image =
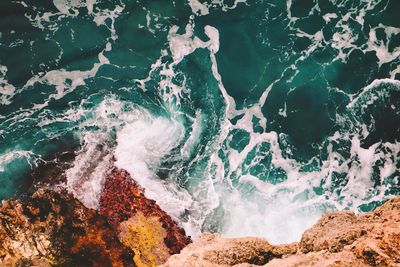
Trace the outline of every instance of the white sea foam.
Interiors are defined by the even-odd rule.
[[[222,228],[222,233],[229,236],[250,234],[268,237],[271,242],[277,243],[297,240],[303,230],[311,225],[323,211],[314,203],[309,203],[305,200],[296,203],[297,208],[293,208],[293,204],[305,190],[309,189],[310,184],[316,175],[306,176],[299,171],[301,164],[283,157],[278,142],[278,137],[276,133],[254,133],[252,120],[254,116],[259,119],[259,123],[265,130],[266,120],[261,111],[272,84],[263,93],[259,103],[250,108],[239,111],[235,108],[235,101],[226,91],[219,73],[215,54],[219,48],[219,35],[217,29],[210,26],[205,26],[205,32],[210,41],[203,41],[193,35],[193,25],[187,24],[184,34],[177,34],[178,28],[172,27],[168,36],[170,49],[173,59],[173,64],[167,66],[159,60],[152,67],[152,71],[161,67],[160,74],[164,75],[159,87],[172,89],[167,93],[163,90],[163,95],[168,103],[171,92],[183,89],[173,84],[172,79],[175,75],[174,66],[183,60],[183,58],[199,48],[209,48],[212,72],[226,103],[225,119],[221,124],[220,134],[207,150],[210,157],[207,169],[201,173],[196,173],[200,177],[193,177],[194,181],[202,180],[189,195],[185,192],[182,198],[182,189],[172,186],[169,193],[163,193],[174,182],[164,183],[156,178],[154,172],[142,157],[146,158],[147,153],[137,153],[141,148],[133,136],[142,136],[137,131],[147,132],[154,125],[138,125],[131,129],[127,128],[124,134],[119,134],[117,150],[118,158],[124,158],[128,162],[121,164],[117,162],[118,166],[126,169],[149,191],[148,196],[153,198],[168,212],[178,219],[188,233],[195,235],[201,231],[203,223],[216,207],[223,206],[225,216],[219,223]],[[250,151],[266,141],[270,143],[273,157],[272,163],[286,171],[289,177],[288,182],[280,186],[273,186],[247,174],[242,172],[242,166]],[[235,128],[243,129],[250,133],[250,142],[240,153],[230,148],[228,154],[229,167],[227,170],[218,154],[219,147],[226,139],[230,130]],[[231,184],[229,176],[235,174],[240,178],[240,187],[254,186],[257,199],[246,199],[245,194]],[[194,122],[190,136],[183,145],[182,154],[183,158],[187,158],[189,148],[200,133]],[[228,119],[239,114],[245,115],[233,127]],[[128,149],[127,140],[133,143],[136,148]],[[293,224],[277,224],[286,219]],[[267,220],[274,223],[267,226],[261,223]],[[292,229],[289,235],[284,235],[284,229]],[[194,160],[198,160],[201,155],[197,155]],[[149,78],[142,80],[143,85]],[[245,216],[246,220],[237,220]],[[180,205],[185,208],[177,209]],[[141,155],[138,159],[135,154]],[[185,178],[190,181],[191,177]]]
[[[338,152],[334,150],[332,144],[328,145],[327,150],[328,157],[322,161],[320,170],[310,171],[300,170],[304,164],[284,156],[278,140],[282,138],[274,132],[258,133],[253,131],[252,117],[263,117],[259,105],[236,112],[244,115],[235,125],[223,124],[228,129],[221,129],[221,137],[215,142],[219,143],[227,138],[226,133],[233,129],[243,129],[251,135],[248,143],[240,152],[230,148],[224,151],[228,157],[229,167],[225,168],[223,163],[217,154],[211,156],[209,167],[215,169],[209,191],[216,195],[212,208],[222,205],[224,210],[224,218],[221,222],[222,233],[227,236],[238,236],[253,235],[262,236],[275,244],[298,241],[303,231],[312,225],[327,210],[333,209],[337,210],[350,209],[357,212],[360,205],[390,197],[385,195],[386,186],[383,181],[396,171],[396,159],[400,156],[398,143],[374,144],[367,148],[361,147],[360,138],[355,131],[342,133],[337,132],[329,139],[333,142],[343,142],[347,140],[351,142],[349,150],[350,158],[346,159]],[[270,144],[271,166],[284,170],[287,176],[286,180],[275,185],[261,181],[256,177],[249,174],[248,169],[253,166],[257,166],[262,155],[257,155],[250,164],[244,162],[253,148],[262,147],[264,143]],[[332,186],[334,173],[340,173],[345,174],[347,181],[339,194],[330,191]],[[380,160],[384,162],[380,169],[382,186],[375,186],[372,177],[372,168]],[[382,83],[391,81],[382,80],[375,82],[363,91],[365,92]],[[239,178],[239,184],[234,186],[229,179],[233,175]],[[313,189],[322,185],[324,194],[318,196]],[[269,87],[259,102],[264,104]],[[364,139],[369,133],[365,127],[363,135]],[[203,215],[207,213],[204,209]]]
[[[360,200],[364,198],[369,189],[373,188],[374,184],[371,179],[373,170],[372,168],[374,163],[383,156],[375,151],[379,144],[377,143],[373,145],[366,149],[361,147],[359,138],[355,135],[352,139],[352,143],[350,152],[350,156],[354,161],[358,160],[359,164],[352,164],[348,171],[348,182],[342,190],[341,195],[345,197],[354,198]]]
[[[188,234],[194,237],[201,231],[201,227],[206,216],[210,214],[214,208],[218,206],[218,196],[214,190],[213,179],[212,175],[202,172],[197,174],[202,178],[200,183],[196,185],[196,190],[190,194],[176,184],[172,173],[168,181],[162,181],[157,178],[154,171],[157,165],[157,158],[162,158],[164,152],[158,155],[151,155],[151,159],[147,159],[146,153],[135,153],[139,156],[136,156],[126,150],[128,139],[137,150],[143,149],[139,144],[131,141],[133,136],[141,136],[139,130],[147,133],[150,129],[157,134],[162,134],[155,128],[159,127],[167,133],[177,128],[172,126],[177,123],[175,119],[163,119],[155,124],[152,118],[149,123],[135,122],[139,125],[132,128],[126,125],[125,132],[119,133],[116,153],[125,157],[118,156],[117,165],[128,170],[139,183],[146,188],[147,195],[152,198],[171,215],[177,218]],[[139,81],[142,89],[146,90],[145,83],[150,80],[152,73],[158,70],[162,78],[159,84],[160,94],[170,110],[173,118],[179,118],[180,114],[179,107],[181,97],[188,93],[185,83],[176,84],[172,81],[176,74],[175,66],[181,62],[184,57],[192,53],[197,49],[209,49],[212,63],[212,71],[218,82],[220,89],[226,100],[233,102],[230,106],[234,108],[234,101],[227,93],[222,83],[217,67],[215,56],[219,49],[219,34],[217,29],[211,26],[207,26],[203,29],[209,40],[205,42],[193,34],[193,23],[188,23],[183,34],[178,34],[178,26],[172,26],[168,35],[169,47],[173,60],[171,64],[162,63],[161,58],[151,66],[149,77]],[[188,159],[195,154],[194,158],[188,165],[194,164],[203,156],[197,155],[193,149],[198,144],[202,129],[202,123],[203,119],[201,113],[197,110],[196,117],[192,120],[192,125],[187,139],[183,141],[183,127],[180,131],[182,136],[177,142],[181,144],[181,151],[180,160]],[[169,142],[155,143],[154,151],[158,151],[158,145],[168,145]],[[169,52],[162,50],[161,55],[166,56]],[[144,143],[151,142],[147,138]],[[169,139],[175,140],[170,136]]]
[[[219,49],[219,33],[217,29],[211,26],[207,25],[204,29],[206,34],[209,38],[209,42],[210,57],[212,64],[211,68],[214,78],[217,80],[219,88],[225,100],[226,104],[226,109],[225,114],[227,118],[232,118],[236,113],[236,104],[234,98],[229,95],[224,85],[223,86],[221,75],[219,74],[217,62],[215,55]]]
[[[24,16],[30,20],[32,25],[42,30],[50,30],[54,31],[59,28],[58,27],[55,23],[52,23],[52,19],[57,17],[58,16],[57,12],[56,14],[49,12],[45,12],[42,14],[35,14],[35,17],[32,16],[34,15],[26,14]]]
[[[0,65],[0,104],[4,105],[8,105],[11,103],[11,99],[14,95],[16,91],[16,89],[13,85],[9,83],[7,79],[6,80],[7,67],[5,66]]]
[[[232,9],[234,9],[241,3],[246,4],[247,2],[247,0],[235,0],[233,4],[231,5],[233,6],[229,6],[225,4],[222,5],[222,10],[225,11]],[[218,0],[213,0],[213,2],[218,2]],[[222,2],[223,2],[223,0],[219,1]]]
[[[390,62],[400,57],[400,46],[394,48],[392,52],[389,51],[389,42],[392,36],[395,35],[400,34],[400,28],[398,28],[382,25],[384,24],[379,24],[379,26],[374,28],[370,28],[368,46],[366,51],[375,51],[377,57],[379,61],[378,64],[380,66],[385,63]],[[377,29],[384,29],[386,36],[386,40],[378,40],[376,33]]]
[[[217,29],[209,25],[205,26],[204,31],[209,39],[208,41],[204,41],[193,34],[194,23],[192,21],[185,26],[185,32],[182,34],[178,34],[179,27],[175,25],[171,27],[167,36],[169,47],[169,53],[166,49],[161,50],[161,57],[156,62],[152,64],[148,77],[135,80],[143,91],[147,91],[145,84],[152,79],[151,77],[154,72],[158,71],[161,78],[159,85],[160,94],[164,101],[169,104],[169,109],[174,110],[177,106],[179,107],[181,98],[185,95],[188,95],[189,91],[186,87],[186,77],[180,85],[173,81],[174,77],[176,76],[175,67],[182,61],[184,57],[194,52],[196,49],[207,48],[211,53],[210,57],[213,58],[214,53],[218,52],[219,48],[219,33]],[[170,53],[174,61],[170,63],[162,63],[162,57],[166,56]],[[213,72],[217,71],[216,64],[213,63]],[[224,89],[222,85],[221,90],[224,94]],[[226,92],[224,96],[228,96]],[[219,82],[220,86],[223,83]]]
[[[338,17],[336,13],[328,13],[324,15],[323,14],[323,18],[326,22],[330,22],[333,18],[334,19]]]
[[[135,173],[139,180],[143,179],[146,180],[151,178],[153,174],[151,169],[158,166],[163,156],[164,156],[175,147],[176,147],[183,135],[183,127],[176,122],[161,118],[153,118],[146,114],[142,119],[141,119],[125,126],[122,130],[118,132],[117,139],[118,145],[116,149],[117,161],[117,165],[129,167],[128,170],[132,170],[132,173]]]
[[[156,200],[159,205],[173,216],[180,217],[191,204],[191,197],[185,190],[181,189],[173,183],[161,180],[154,173],[160,165],[161,161],[171,150],[177,146],[184,136],[184,128],[179,122],[160,117],[154,117],[149,114],[144,114],[144,116],[136,121],[128,124],[121,130],[117,134],[117,146],[115,150],[116,166],[126,170],[131,174],[138,183],[146,189],[145,193],[147,197]]]
[[[358,35],[354,33],[347,23],[346,24],[342,23],[343,19],[340,26],[342,30],[334,33],[332,40],[331,46],[335,49],[338,50],[339,53],[336,58],[341,60],[345,63],[348,57],[348,56],[354,49],[358,49],[358,46],[354,43],[358,40]]]
[[[286,0],[286,4],[288,17],[291,25],[292,24],[298,19],[299,18],[297,18],[293,16],[292,15],[291,9],[292,5],[292,0]]]
[[[364,53],[372,51],[375,52],[378,59],[378,65],[380,66],[385,63],[391,62],[397,59],[400,55],[400,47],[396,47],[392,50],[389,49],[389,40],[395,35],[399,34],[400,29],[393,27],[380,24],[378,26],[370,28],[367,41],[360,45],[360,40],[364,40],[364,34],[356,31],[351,25],[351,21],[355,21],[360,24],[364,30],[365,16],[373,11],[380,12],[387,8],[388,3],[377,11],[375,9],[378,5],[382,4],[382,0],[374,1],[362,1],[358,3],[356,8],[352,8],[346,13],[340,16],[335,13],[320,14],[327,24],[334,19],[338,19],[335,25],[335,31],[331,39],[324,40],[322,29],[315,34],[308,34],[296,27],[296,22],[299,18],[292,16],[291,10],[292,4],[292,0],[287,0],[286,3],[289,22],[289,27],[297,32],[298,36],[309,38],[312,43],[304,54],[300,59],[301,60],[309,56],[315,47],[323,47],[328,45],[337,51],[337,55],[334,60],[339,60],[343,62],[347,62],[348,57],[354,50],[358,50]],[[376,31],[381,29],[385,31],[386,37],[383,41],[377,37]],[[320,13],[320,8],[317,1],[309,14]],[[335,3],[336,6],[343,8],[346,3]]]
[[[393,79],[394,80],[396,76],[396,75],[400,74],[400,65],[398,65],[390,74],[390,79]]]
[[[111,39],[115,41],[118,37],[118,36],[115,29],[115,19],[121,14],[124,9],[124,7],[122,4],[121,6],[117,5],[114,9],[115,10],[107,10],[109,9],[100,10],[96,13],[92,13],[94,18],[93,19],[97,26],[104,25],[110,30],[111,35]],[[109,26],[104,22],[107,20],[111,20],[111,25]]]
[[[92,14],[93,12],[93,8],[96,2],[96,0],[86,0],[86,6],[89,14]]]
[[[51,31],[54,33],[59,29],[59,21],[67,17],[77,17],[79,14],[79,9],[86,8],[89,16],[93,18],[93,22],[98,26],[104,26],[108,28],[110,32],[110,39],[115,41],[118,37],[115,28],[115,19],[121,14],[124,9],[124,5],[121,3],[120,5],[116,5],[113,10],[96,8],[97,0],[53,0],[53,5],[57,8],[58,12],[51,12],[47,11],[42,13],[38,9],[34,16],[29,14],[25,14],[25,17],[29,19],[32,25],[42,30]],[[111,20],[110,24],[106,23],[106,20]],[[45,39],[51,40],[48,35]],[[27,7],[26,3],[23,7]],[[21,4],[24,2],[18,2]]]
[[[278,135],[273,132],[260,134],[253,132],[251,119],[255,113],[259,116],[257,109],[249,109],[233,128],[243,129],[250,133],[250,140],[240,153],[232,149],[228,150],[229,168],[221,181],[235,174],[239,176],[239,185],[234,188],[220,192],[222,202],[226,215],[222,224],[222,233],[227,236],[238,236],[253,235],[266,237],[271,242],[276,244],[294,241],[298,240],[302,232],[319,218],[323,209],[313,202],[307,202],[309,199],[295,199],[310,187],[309,183],[314,179],[314,175],[308,177],[299,171],[301,165],[293,160],[284,158],[278,143]],[[250,175],[243,168],[245,160],[250,151],[257,147],[261,147],[265,141],[271,145],[272,164],[286,171],[288,177],[285,182],[275,185],[260,181],[257,177]],[[258,161],[256,157],[248,168],[257,165]],[[251,192],[251,198],[246,194],[247,189]]]
[[[7,152],[3,154],[0,154],[0,173],[5,171],[5,167],[12,162],[17,159],[25,159],[28,163],[28,164],[32,166],[36,165],[36,164],[39,159],[39,157],[31,151],[25,150],[12,150],[14,151]]]
[[[54,6],[58,9],[60,13],[67,15],[72,15],[77,16],[79,13],[78,8],[83,7],[85,7],[86,3],[85,1],[81,0],[53,0],[53,2]]]
[[[261,134],[250,132],[250,143],[240,152],[229,150],[229,169],[222,172],[224,177],[229,177],[234,173],[239,176],[239,185],[229,191],[220,192],[222,204],[225,210],[225,217],[222,223],[222,234],[229,236],[256,235],[265,237],[271,242],[276,244],[295,241],[299,240],[302,232],[313,224],[325,210],[335,209],[339,210],[350,209],[357,212],[357,207],[362,204],[374,200],[382,200],[389,196],[384,196],[385,186],[376,188],[376,192],[371,194],[371,188],[374,188],[374,183],[371,179],[372,167],[380,160],[384,159],[385,165],[381,167],[382,181],[395,171],[394,159],[391,155],[400,155],[395,150],[385,154],[377,147],[382,145],[378,143],[366,148],[361,148],[359,139],[356,135],[351,139],[350,159],[345,159],[338,153],[332,150],[332,145],[327,148],[328,158],[321,163],[321,170],[305,172],[300,170],[302,164],[284,157],[278,142],[278,136],[272,132]],[[262,142],[268,142],[270,146],[271,164],[284,170],[287,175],[286,180],[276,185],[261,181],[257,178],[247,173],[246,168],[259,164],[256,156],[250,166],[243,164],[246,157],[254,147],[262,146]],[[332,181],[333,172],[347,174],[348,181],[339,195],[329,193]],[[314,193],[313,188],[318,187],[323,183],[325,193],[321,196]],[[238,127],[248,129],[247,124],[243,121]],[[338,138],[346,138],[344,135]],[[245,192],[251,192],[250,196]]]
[[[366,12],[363,8],[356,17],[356,21],[361,25],[363,26],[364,24],[364,18],[366,14]]]
[[[192,204],[191,197],[185,190],[180,188],[171,181],[160,180],[156,175],[157,169],[166,155],[180,143],[185,135],[185,130],[182,124],[176,120],[164,117],[154,116],[146,110],[128,102],[118,100],[111,96],[107,98],[94,109],[84,110],[80,107],[76,110],[67,111],[64,119],[69,120],[79,119],[72,114],[80,114],[81,122],[77,133],[81,141],[81,148],[78,152],[72,167],[66,172],[67,176],[66,188],[71,192],[88,207],[97,209],[99,202],[99,197],[103,188],[106,172],[114,165],[130,172],[133,178],[142,186],[146,188],[146,196],[153,199],[173,216],[180,217]],[[200,130],[198,125],[193,125],[192,139],[188,141],[188,151],[196,141],[196,131]],[[115,129],[117,137],[115,147],[112,134]],[[196,121],[200,122],[200,115]]]
[[[199,48],[203,48],[207,46],[207,44],[197,37],[193,36],[193,24],[187,24],[185,28],[185,34],[178,34],[179,26],[172,26],[169,32],[168,37],[169,45],[172,56],[175,64],[180,62],[186,55],[190,54]]]
[[[205,15],[209,14],[209,10],[207,6],[206,5],[202,3],[197,0],[188,0],[189,5],[191,8],[193,13],[194,13],[198,15]]]
[[[208,48],[212,53],[216,53],[219,49],[219,33],[217,29],[211,26],[206,25],[204,29],[205,34],[209,37],[209,41],[203,41],[198,37],[193,35],[193,29],[194,25],[190,23],[186,25],[184,34],[178,34],[179,27],[175,25],[171,27],[168,35],[169,47],[175,64],[179,63],[184,57],[192,53],[199,48]]]
[[[189,158],[194,152],[193,150],[200,140],[199,139],[200,136],[202,131],[203,117],[203,116],[200,111],[196,111],[196,117],[192,119],[193,123],[192,124],[190,135],[189,137],[181,149],[181,153],[182,157],[187,158]]]
[[[79,150],[71,168],[66,171],[67,179],[66,187],[71,192],[88,207],[93,208],[97,208],[100,194],[102,190],[106,172],[113,166],[113,139],[111,134],[115,128],[121,128],[123,124],[137,119],[142,112],[131,104],[117,100],[113,96],[109,96],[93,109],[85,109],[81,106],[75,109],[68,110],[61,118],[55,118],[51,121],[45,123],[50,124],[59,121],[74,121],[81,120],[77,134],[81,141],[81,149]],[[83,100],[83,106],[86,106]],[[91,129],[95,126],[95,130]]]
[[[79,86],[85,85],[85,80],[95,76],[101,66],[105,64],[109,64],[108,59],[103,55],[102,51],[98,56],[99,62],[93,65],[92,69],[85,71],[78,70],[72,71],[62,70],[53,70],[46,73],[41,77],[35,76],[28,80],[24,87],[24,88],[31,87],[38,83],[46,84],[55,86],[56,91],[54,94],[50,94],[44,103],[39,104],[35,104],[34,109],[41,109],[47,106],[49,101],[52,99],[59,99],[63,97],[67,94],[75,90]]]
[[[236,0],[232,3],[227,4],[224,0],[212,0],[199,2],[198,0],[192,1],[194,0],[189,0],[189,5],[191,8],[193,13],[199,15],[205,15],[209,14],[209,10],[213,8],[218,8],[218,7],[224,12],[237,8],[238,5],[239,7],[239,4],[247,4],[247,0]]]
[[[209,39],[204,41],[194,35],[194,22],[190,21],[183,34],[178,34],[178,26],[171,27],[168,36],[168,48],[162,49],[160,58],[152,65],[148,78],[137,81],[146,93],[146,83],[152,79],[152,73],[160,73],[159,95],[171,114],[169,118],[155,115],[136,107],[121,109],[122,101],[109,100],[108,104],[102,104],[95,113],[102,115],[82,124],[81,134],[82,148],[72,169],[68,172],[70,176],[69,187],[87,206],[96,207],[98,195],[103,183],[103,174],[112,159],[105,155],[114,154],[117,166],[127,170],[146,190],[146,195],[156,200],[159,205],[177,219],[189,234],[194,236],[201,231],[204,223],[213,213],[215,208],[222,208],[224,215],[218,223],[224,236],[256,235],[265,237],[274,244],[299,240],[301,233],[315,222],[324,211],[332,209],[349,209],[357,211],[357,207],[370,201],[384,199],[385,185],[370,190],[373,184],[371,178],[372,168],[380,159],[384,163],[379,168],[382,182],[394,173],[400,156],[398,143],[377,143],[366,148],[361,146],[361,140],[369,135],[369,129],[363,124],[359,130],[347,129],[335,132],[328,140],[329,144],[320,151],[327,154],[326,159],[314,158],[309,161],[321,162],[316,170],[303,170],[304,164],[296,161],[285,154],[289,149],[284,146],[285,135],[274,132],[254,133],[253,118],[259,119],[259,124],[266,130],[267,121],[262,112],[262,108],[272,87],[283,75],[266,88],[257,104],[237,111],[234,99],[229,95],[222,82],[215,55],[219,49],[219,31],[210,25],[203,30]],[[177,73],[175,67],[197,49],[207,49],[210,54],[212,72],[226,104],[225,116],[220,123],[219,133],[207,146],[205,152],[197,154],[196,148],[207,125],[207,115],[198,110],[194,118],[187,118],[192,126],[185,130],[181,120],[180,99],[190,92],[185,80],[179,84],[174,79]],[[352,50],[361,48],[355,46],[358,36],[348,26],[348,20],[354,20],[363,25],[366,12],[372,5],[366,5],[359,13],[352,11],[339,18],[336,25],[339,29],[331,40],[325,40],[322,30],[313,34],[297,31],[298,36],[309,38],[313,42],[298,60],[303,60],[315,50],[328,44],[337,51],[337,60],[345,61]],[[182,168],[193,165],[207,156],[208,166],[192,173],[183,174],[190,190],[181,188],[172,171],[165,177],[157,177],[163,162],[170,159],[176,164],[185,163]],[[259,166],[262,160],[270,156],[271,168],[282,170],[287,175],[280,183],[273,184],[251,174],[250,168]],[[249,143],[240,151],[229,147],[229,133],[233,130],[243,130],[249,134]],[[344,184],[340,193],[331,189],[335,184],[335,173],[345,174]],[[346,159],[336,148],[340,142],[349,142],[350,159]],[[353,109],[357,103],[372,87],[366,86],[359,95],[354,96],[348,108]],[[103,133],[115,131],[117,135],[116,146],[109,144],[110,138]],[[370,49],[375,51],[382,48],[380,40],[372,39]],[[86,131],[84,125],[101,125],[99,132]],[[287,0],[287,5],[291,25],[298,19],[290,15],[291,1]],[[323,17],[327,23],[339,17],[334,14],[327,14]],[[235,125],[230,124],[230,118],[242,115]],[[387,28],[386,34],[389,38],[398,30]],[[249,164],[247,157],[255,150],[256,154]],[[164,56],[172,55],[172,62],[165,63]],[[384,52],[380,58],[382,62],[390,59]],[[194,13],[202,14],[202,8],[198,6]],[[264,153],[259,152],[268,144],[270,148]],[[318,194],[313,190],[320,187],[323,193]],[[96,165],[89,163],[93,158],[98,159]],[[106,153],[99,152],[99,144]],[[105,22],[98,17],[99,25]],[[217,5],[222,1],[213,1],[212,3]],[[225,156],[227,161],[222,160],[221,153]],[[209,4],[199,3],[208,8]],[[296,70],[295,64],[289,67]],[[345,122],[349,118],[340,118]],[[374,86],[384,81],[377,81]],[[280,114],[285,115],[285,108]],[[104,57],[100,61],[107,62]]]
[[[98,207],[100,197],[103,187],[106,172],[109,170],[112,165],[112,155],[105,144],[108,139],[107,133],[102,133],[96,132],[92,133],[87,133],[83,134],[83,143],[73,164],[73,167],[66,171],[67,181],[66,185],[68,190],[71,192],[87,207],[95,209]]]
[[[373,90],[379,87],[379,86],[387,84],[388,85],[394,85],[394,88],[398,88],[399,91],[400,89],[400,81],[386,78],[387,79],[376,79],[362,89],[360,93],[347,105],[347,108],[353,108],[355,105],[359,100],[360,99],[372,90]]]
[[[246,193],[242,193],[237,191],[228,195],[224,203],[226,213],[222,230],[223,235],[230,237],[253,236],[260,236],[266,238],[271,244],[278,244],[291,242],[299,240],[303,231],[314,224],[321,215],[322,212],[318,206],[294,201],[292,192],[284,190],[278,193],[272,186],[261,182],[257,177],[247,176],[241,176],[241,186],[248,186],[256,188],[251,198],[246,198]],[[261,190],[264,186],[268,190]],[[306,205],[303,208],[302,204]]]

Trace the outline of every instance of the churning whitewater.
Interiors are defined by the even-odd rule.
[[[0,199],[23,194],[32,171],[45,162],[59,160],[57,154],[74,151],[75,156],[65,173],[68,181],[63,185],[89,208],[97,208],[106,173],[113,165],[128,171],[145,190],[147,197],[153,199],[179,223],[194,238],[202,231],[220,232],[225,236],[261,236],[276,244],[299,240],[302,232],[313,224],[328,210],[368,211],[400,193],[400,23],[397,12],[400,2],[393,0],[352,1],[340,0],[235,1],[213,0],[147,1],[54,0],[43,3],[27,1],[2,1],[0,9],[9,11],[0,20]]]

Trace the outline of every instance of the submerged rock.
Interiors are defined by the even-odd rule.
[[[0,266],[133,266],[131,251],[120,243],[117,236],[104,218],[98,215],[96,211],[85,207],[71,195],[65,192],[59,193],[44,189],[40,189],[30,196],[19,200],[11,200],[3,201],[0,210]]]
[[[389,201],[374,211],[357,216],[351,212],[330,212],[326,214],[310,229],[304,233],[299,243],[277,246],[271,245],[265,240],[257,238],[222,238],[218,235],[212,234],[204,234],[197,240],[182,250],[180,254],[172,256],[163,266],[170,267],[196,266],[200,267],[237,266],[274,266],[278,267],[287,266],[394,266],[400,266],[400,197]]]
[[[114,168],[107,177],[102,195],[100,201],[99,213],[107,218],[109,223],[117,232],[122,243],[133,250],[135,254],[134,262],[139,266],[156,266],[163,263],[172,255],[180,252],[185,246],[191,242],[189,237],[185,236],[185,231],[165,212],[156,204],[156,202],[145,197],[144,191],[131,177],[126,171]]]

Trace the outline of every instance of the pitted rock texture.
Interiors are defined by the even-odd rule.
[[[115,168],[114,167],[107,176],[100,202],[99,213],[107,218],[108,221],[119,235],[121,242],[132,249],[135,255],[135,263],[139,266],[156,266],[163,263],[172,255],[180,252],[185,246],[191,242],[190,238],[185,235],[185,231],[177,225],[177,223],[152,200],[145,197],[144,193],[144,189],[139,186],[126,171]]]
[[[0,266],[134,266],[132,261],[133,255],[131,251],[120,243],[117,236],[104,218],[98,215],[96,211],[87,208],[81,203],[66,192],[59,193],[44,189],[40,189],[32,195],[19,200],[12,200],[2,201],[0,209]]]
[[[243,264],[246,264],[250,266],[257,265],[261,265],[265,264],[274,258],[280,258],[285,255],[294,254],[297,250],[297,244],[292,244],[280,246],[276,246],[270,245],[265,239],[251,237],[239,238],[223,238],[218,234],[204,233],[193,243],[184,248],[180,254],[171,256],[167,262],[163,265],[164,267],[193,266],[211,267],[224,266],[247,266]]]
[[[171,256],[163,267],[177,267],[190,266],[197,267],[248,266],[289,267],[293,266],[340,267],[350,266],[354,267],[363,266],[400,267],[400,198],[389,200],[374,211],[356,216],[353,212],[330,212],[326,214],[311,228],[304,233],[299,243],[277,246],[271,245],[265,240],[257,238],[222,238],[218,235],[212,234],[204,234],[193,243],[189,245],[178,254]]]

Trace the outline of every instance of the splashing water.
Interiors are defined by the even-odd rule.
[[[113,165],[127,170],[146,190],[146,195],[154,199],[194,237],[201,231],[219,232],[226,236],[256,235],[267,238],[272,244],[294,241],[327,210],[369,211],[391,197],[399,195],[400,150],[400,26],[396,12],[400,7],[395,0],[353,1],[243,1],[196,0],[161,2],[135,1],[56,0],[44,3],[28,1],[2,2],[0,8],[8,13],[0,18],[0,157],[0,199],[24,193],[21,185],[35,167],[57,152],[76,149],[76,157],[67,173],[66,187],[88,207],[97,208],[106,172]]]

